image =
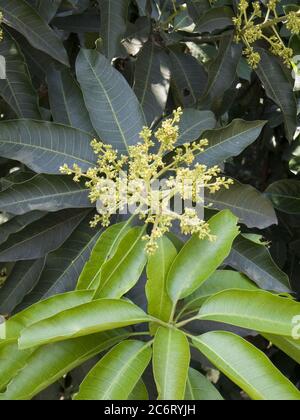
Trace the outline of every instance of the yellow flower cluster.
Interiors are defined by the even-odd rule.
[[[262,4],[257,1],[251,2],[247,0],[240,0],[238,7],[239,15],[233,18],[236,31],[235,38],[236,42],[242,42],[245,46],[243,53],[246,57],[249,64],[252,68],[256,68],[261,60],[261,56],[254,48],[253,44],[258,41],[262,40],[268,43],[271,53],[281,58],[288,67],[292,67],[292,58],[294,54],[293,50],[285,46],[284,42],[281,38],[277,27],[279,23],[283,23],[294,34],[300,34],[300,12],[293,11],[283,16],[279,17],[276,10],[279,0],[269,0],[266,6],[265,20],[262,20],[263,13]]]
[[[183,234],[198,234],[201,239],[207,238],[213,240],[208,223],[201,219],[194,205],[186,206],[179,212],[170,204],[178,196],[181,204],[184,199],[193,204],[199,204],[202,209],[204,205],[202,192],[206,189],[211,193],[218,191],[223,187],[228,189],[233,180],[220,176],[221,170],[216,166],[209,168],[196,162],[197,155],[203,152],[208,143],[205,139],[177,146],[179,135],[179,124],[182,113],[182,109],[177,109],[173,114],[172,118],[165,120],[157,131],[153,132],[146,126],[140,134],[141,142],[129,148],[128,156],[120,155],[110,146],[96,140],[92,141],[91,145],[98,158],[97,167],[91,168],[85,173],[75,164],[72,169],[65,165],[61,169],[61,173],[73,176],[74,181],[78,182],[84,177],[90,192],[90,200],[94,203],[101,204],[101,208],[91,224],[94,228],[99,222],[104,226],[109,226],[112,215],[126,210],[126,206],[135,206],[133,214],[143,220],[149,232],[143,237],[147,243],[146,248],[149,255],[156,252],[158,239],[171,229],[173,222],[178,220]],[[163,180],[163,188],[159,182]]]

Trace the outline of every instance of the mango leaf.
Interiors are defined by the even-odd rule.
[[[204,13],[210,10],[211,6],[209,0],[190,0],[187,4],[187,9],[189,14],[195,23],[202,17]]]
[[[271,362],[265,354],[239,336],[225,332],[211,332],[196,338],[193,340],[196,347],[222,372],[241,388],[254,400],[300,400],[300,393],[297,389]]]
[[[81,385],[78,393],[74,399],[77,400],[127,400],[137,384],[150,361],[152,352],[148,344],[134,340],[129,340],[121,343],[116,346],[107,354],[101,360],[91,371]]]
[[[278,181],[274,183],[267,188],[266,193],[267,197],[271,200],[275,208],[280,211],[289,214],[300,214],[300,181],[292,179],[284,180]]]
[[[203,132],[210,129],[214,129],[217,123],[214,114],[210,111],[200,111],[195,109],[189,108],[185,108],[179,124],[179,136],[176,145],[182,145],[182,144],[198,140],[200,139]]]
[[[264,229],[278,222],[274,209],[269,199],[267,198],[250,185],[244,185],[235,180],[234,185],[230,186],[229,190],[222,189],[214,194],[207,193],[205,198],[207,203],[211,203],[215,209],[222,210],[226,208],[229,209],[239,218],[240,222],[251,228],[256,227],[260,229]]]
[[[52,212],[69,208],[87,208],[93,206],[88,197],[88,191],[83,182],[79,184],[73,181],[72,177],[57,175],[37,175],[28,181],[14,185],[0,194],[0,209],[4,212],[16,215],[22,215],[31,211],[36,210]]]
[[[8,238],[10,235],[20,231],[29,225],[37,220],[41,219],[47,213],[43,212],[35,211],[34,212],[30,212],[21,216],[14,217],[5,223],[1,225],[0,240],[0,244],[4,243]]]
[[[187,381],[187,385],[186,389],[185,400],[213,401],[223,400],[223,398],[218,391],[210,381],[203,375],[195,369],[190,368]]]
[[[57,213],[52,213],[26,227],[21,231],[10,236],[7,241],[0,246],[0,261],[5,262],[10,261],[29,260],[41,258],[50,252],[60,247],[71,234],[78,225],[87,214],[87,211],[77,210],[64,210]]]
[[[138,307],[126,301],[109,299],[99,299],[76,307],[76,308],[64,311],[46,320],[37,323],[30,327],[23,330],[19,340],[19,345],[20,349],[24,349],[34,347],[45,344],[83,336],[145,322],[149,322],[149,317]]]
[[[47,79],[49,99],[51,108],[51,111],[54,122],[64,124],[93,134],[94,130],[87,111],[85,107],[83,96],[78,84],[73,77],[69,69],[50,66],[47,72]]]
[[[23,34],[32,46],[48,54],[63,64],[69,65],[69,61],[68,56],[61,40],[56,34],[41,17],[36,10],[29,5],[25,0],[11,0],[8,2],[5,0],[0,0],[0,9],[4,15],[4,22],[18,31]]]
[[[170,55],[172,75],[172,82],[174,85],[176,93],[180,102],[184,108],[194,106],[204,92],[207,81],[207,75],[203,66],[193,57],[176,51],[170,50]]]
[[[253,283],[244,275],[240,273],[234,271],[228,270],[217,270],[214,274],[191,295],[187,297],[184,301],[184,311],[194,311],[200,308],[200,307],[207,299],[216,294],[225,290],[231,289],[250,290],[257,290],[257,286]]]
[[[41,321],[51,317],[67,309],[78,306],[91,300],[92,294],[90,291],[77,291],[56,296],[43,301],[41,301],[27,309],[15,315],[4,323],[0,325],[0,340],[14,339],[18,338],[19,334],[23,329]]]
[[[224,128],[206,131],[202,136],[204,138],[208,138],[209,144],[204,152],[198,156],[198,161],[202,164],[209,166],[219,164],[231,157],[238,155],[258,138],[266,122],[264,121],[253,121],[249,122],[240,119],[236,119],[230,124]]]
[[[154,377],[159,395],[158,400],[184,400],[189,367],[190,359],[190,352],[188,340],[184,334],[179,330],[163,328],[160,327],[156,333],[153,345],[153,367]]]
[[[47,256],[45,267],[37,285],[29,295],[24,300],[21,307],[34,303],[41,299],[44,299],[57,294],[74,290],[79,275],[85,262],[88,258],[95,243],[99,237],[100,231],[89,226],[91,216],[89,214],[74,231],[64,244],[58,249]]]
[[[237,69],[241,56],[241,46],[233,43],[233,34],[222,38],[219,48],[219,53],[215,60],[213,60],[208,69],[208,82],[201,98],[198,103],[198,109],[210,109],[217,114],[221,105],[224,95],[231,87],[237,76]]]
[[[139,135],[142,129],[145,124],[145,120],[139,103],[135,95],[125,79],[117,70],[112,67],[107,59],[96,51],[82,49],[78,56],[76,65],[77,77],[82,89],[86,106],[89,112],[92,123],[101,140],[110,144],[121,152],[128,152],[128,147],[135,144],[140,140]]]
[[[63,0],[49,0],[46,4],[44,0],[28,0],[27,2],[33,5],[36,9],[41,17],[42,17],[48,22],[50,22],[56,14],[60,5],[62,1]]]
[[[206,32],[211,33],[218,30],[223,30],[230,26],[233,26],[233,20],[234,14],[231,8],[224,6],[226,7],[216,7],[209,10],[205,13],[196,23],[195,31],[201,33]]]
[[[226,263],[233,268],[244,273],[259,286],[263,289],[278,292],[289,293],[290,289],[289,278],[275,263],[271,256],[269,251],[264,244],[256,243],[242,236],[239,236],[234,243],[231,253]]]
[[[292,142],[296,129],[297,105],[292,85],[290,83],[278,59],[263,49],[259,48],[257,49],[261,56],[261,60],[256,71],[266,91],[267,96],[275,102],[281,109],[285,124],[286,135],[288,140]]]
[[[154,255],[149,256],[147,267],[147,277],[146,292],[148,304],[148,313],[156,318],[166,322],[169,322],[172,311],[172,302],[167,292],[166,283],[168,274],[172,264],[177,255],[177,251],[175,247],[167,237],[164,237],[159,240],[158,244],[159,248]]]
[[[149,41],[144,46],[138,56],[135,66],[135,76],[134,91],[143,109],[147,122],[149,126],[160,117],[164,113],[169,93],[171,76],[170,71],[170,65],[168,55],[161,49],[157,47],[153,41]]]
[[[136,227],[131,229],[121,241],[114,256],[104,264],[101,270],[101,276],[99,286],[95,293],[95,299],[104,298],[120,298],[135,286],[143,271],[147,261],[147,257],[145,249],[145,243],[142,239],[145,233],[144,227]]]
[[[137,384],[131,393],[128,398],[128,400],[135,401],[144,401],[149,400],[149,396],[148,391],[144,382],[142,381],[144,380],[139,380]]]
[[[19,118],[27,118],[40,119],[41,116],[38,105],[38,97],[33,87],[26,63],[18,45],[7,31],[4,32],[4,37],[0,44],[0,55],[5,58],[6,68],[6,78],[0,80],[0,95],[8,104]]]
[[[31,290],[32,290],[39,280],[43,269],[45,264],[45,257],[37,260],[31,261],[21,261],[16,263],[11,273],[7,279],[5,283],[0,289],[0,313],[5,314],[10,314]]]
[[[216,240],[212,242],[208,240],[200,240],[198,236],[194,235],[185,245],[175,260],[171,268],[168,276],[167,285],[169,295],[174,303],[183,298],[191,294],[200,287],[203,282],[207,280],[222,263],[229,254],[234,240],[238,234],[239,230],[237,226],[238,219],[229,211],[225,210],[210,219],[209,223],[212,235],[216,235]]]
[[[279,336],[278,335],[266,334],[264,332],[263,336],[273,344],[285,353],[299,364],[300,364],[300,341],[291,338]]]
[[[300,311],[300,303],[294,301],[290,299],[277,296],[265,291],[230,290],[226,290],[208,299],[201,308],[197,318],[203,320],[208,320],[227,323],[233,325],[252,330],[269,333],[277,335],[291,337],[292,333],[292,319],[299,315]]]
[[[107,228],[102,234],[93,248],[89,261],[86,263],[78,281],[77,288],[78,290],[93,289],[97,289],[100,283],[101,274],[101,270],[105,262],[111,259],[114,255],[118,247],[120,242],[128,232],[130,228],[130,222],[124,222],[122,223],[114,224]]]
[[[0,395],[0,400],[29,400],[71,371],[93,357],[113,346],[123,339],[127,338],[129,333],[123,330],[116,330],[74,339],[59,343],[52,344],[39,348],[26,358],[26,362],[20,371],[15,374],[6,391]],[[3,365],[4,369],[11,362],[7,360],[7,364]],[[25,355],[27,351],[18,351]]]
[[[7,158],[18,160],[36,172],[50,174],[60,174],[60,167],[65,163],[71,167],[76,162],[84,171],[96,163],[96,158],[90,146],[91,134],[70,127],[53,123],[43,122],[39,122],[31,120],[19,120],[17,121],[6,121],[0,123],[0,155]]]

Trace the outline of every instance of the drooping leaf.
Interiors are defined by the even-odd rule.
[[[35,324],[31,327],[24,329],[21,334],[19,341],[19,347],[22,349],[30,348],[44,344],[83,336],[145,322],[149,321],[149,317],[139,308],[131,303],[122,300],[104,299],[99,299],[76,307],[76,308],[64,311],[53,317]]]
[[[5,262],[9,261],[30,260],[42,258],[50,252],[60,247],[87,214],[86,210],[64,210],[60,212],[49,214],[26,227],[21,231],[10,236],[7,241],[0,246],[0,261]]]
[[[19,118],[27,118],[40,119],[41,115],[38,106],[38,97],[33,87],[28,69],[26,65],[24,57],[18,45],[7,31],[5,31],[3,39],[0,44],[0,55],[5,58],[6,72],[5,79],[0,79],[0,95],[8,104]]]
[[[222,322],[248,329],[283,336],[291,337],[292,333],[292,320],[300,313],[300,303],[296,302],[291,299],[277,296],[265,291],[231,290],[226,290],[208,299],[201,308],[197,318],[203,320],[209,320],[218,322]]]
[[[7,0],[0,0],[0,9],[3,13],[5,23],[17,30],[19,32],[23,34],[32,46],[48,54],[63,64],[69,65],[68,56],[61,40],[54,31],[50,28],[45,20],[39,15],[37,11],[33,8],[24,0],[10,0],[8,3]]]
[[[66,374],[89,359],[113,346],[123,339],[127,338],[129,333],[123,330],[116,330],[74,339],[41,347],[32,354],[27,357],[23,367],[13,378],[4,394],[0,394],[0,400],[30,400],[43,390],[61,378]],[[8,359],[4,367],[11,364]],[[18,351],[24,354],[31,351]]]
[[[155,336],[153,347],[153,368],[154,376],[159,396],[158,397],[159,400],[184,400],[189,367],[190,359],[190,352],[188,340],[182,332],[178,330],[164,328],[160,327]]]
[[[101,270],[105,262],[111,259],[114,255],[118,247],[120,242],[128,232],[130,228],[130,223],[126,222],[116,224],[112,225],[103,232],[92,251],[89,261],[86,263],[78,281],[77,288],[78,290],[93,289],[97,289],[100,283],[101,274]]]
[[[64,124],[84,131],[93,134],[94,130],[89,117],[87,110],[86,110],[82,93],[77,83],[72,76],[69,69],[64,69],[52,66],[47,70],[47,78],[49,99],[51,108],[51,111],[54,122]]]
[[[96,51],[82,49],[78,56],[76,66],[77,72],[77,76],[83,92],[85,102],[93,125],[101,140],[112,145],[121,152],[127,152],[130,145],[135,145],[139,140],[139,135],[145,123],[144,117],[139,103],[135,95],[122,75],[110,65],[109,61],[101,54]]]
[[[91,139],[91,135],[83,131],[59,124],[29,120],[19,120],[17,121],[6,121],[0,123],[0,155],[7,158],[17,160],[23,163],[33,170],[38,173],[55,174],[60,174],[60,167],[65,163],[72,167],[74,163],[79,165],[84,171],[95,164],[96,158],[90,146]]]
[[[275,208],[282,212],[289,214],[300,214],[300,181],[291,179],[285,180],[278,181],[269,186],[266,191],[266,194],[273,204],[274,204]]]
[[[121,343],[114,347],[91,371],[81,385],[79,392],[74,399],[77,400],[127,400],[129,396],[137,384],[150,361],[152,353],[150,346],[140,341],[133,340],[129,340]]]
[[[227,190],[222,189],[214,194],[208,194],[205,196],[207,203],[212,203],[214,209],[222,210],[226,208],[229,209],[239,218],[240,222],[251,228],[256,227],[260,229],[264,229],[274,224],[277,224],[277,219],[276,214],[270,200],[265,197],[258,191],[250,185],[244,185],[235,180],[234,184]]]
[[[266,91],[267,96],[271,99],[281,108],[285,124],[286,134],[289,141],[292,141],[296,130],[296,124],[297,106],[292,87],[278,59],[263,49],[257,48],[261,56],[261,60],[256,71]]]
[[[176,51],[170,50],[170,55],[172,75],[172,81],[174,85],[176,93],[181,103],[185,107],[192,107],[204,93],[207,81],[207,75],[203,66],[193,57]]]
[[[257,139],[266,123],[265,121],[253,121],[249,122],[244,120],[236,119],[232,123],[225,127],[220,129],[210,130],[203,133],[202,137],[208,139],[209,144],[205,151],[198,156],[198,161],[202,164],[209,166],[219,164],[230,157],[237,156],[245,149]]]
[[[140,227],[136,227],[131,229],[121,241],[117,248],[114,256],[104,264],[101,270],[101,276],[99,286],[95,293],[95,298],[121,298],[126,293],[133,288],[139,279],[143,271],[147,261],[147,257],[145,249],[145,243],[142,239],[145,232],[144,228]]]
[[[237,226],[238,219],[229,211],[225,210],[213,217],[209,222],[212,235],[216,235],[216,240],[212,242],[208,240],[200,240],[198,236],[194,235],[186,244],[176,258],[170,270],[167,282],[168,292],[174,304],[180,299],[186,297],[191,294],[200,287],[202,283],[208,279],[221,264],[229,254],[234,240],[238,234],[239,230]]]
[[[124,36],[126,32],[127,25],[127,19],[129,3],[129,0],[124,0],[120,2],[119,0],[98,0],[100,7],[101,16],[100,33],[103,45],[103,54],[110,60],[116,57],[120,56],[124,56],[125,51],[122,48],[121,40]]]
[[[88,197],[88,191],[83,182],[79,184],[73,181],[71,177],[59,175],[37,175],[28,181],[14,185],[0,194],[0,210],[16,215],[22,215],[31,211],[37,210],[42,211],[53,212],[69,208],[87,208],[93,206]]]
[[[37,260],[31,261],[23,261],[17,262],[8,278],[5,283],[0,289],[0,313],[6,314],[10,314],[23,299],[34,287],[38,281],[41,275],[45,262],[45,257]]]
[[[297,389],[271,362],[265,354],[239,336],[225,332],[211,332],[194,339],[195,346],[222,372],[241,388],[254,400],[300,400],[300,393]]]
[[[159,247],[155,254],[148,258],[146,291],[148,303],[148,313],[153,316],[165,322],[169,322],[172,311],[172,302],[167,292],[166,282],[169,271],[172,264],[177,255],[177,251],[175,247],[167,237],[163,237],[159,241],[158,245]]]
[[[271,256],[269,251],[264,244],[258,244],[242,236],[239,236],[234,243],[230,256],[226,262],[233,268],[244,273],[252,280],[262,288],[266,290],[281,292],[290,292],[289,278],[275,263]]]
[[[218,391],[210,381],[203,375],[195,369],[190,368],[189,371],[186,390],[185,399],[189,400],[212,401],[223,400],[223,398]]]
[[[142,49],[138,56],[135,67],[135,79],[134,90],[139,100],[144,112],[147,122],[149,126],[163,114],[165,109],[168,97],[170,85],[170,66],[169,59],[166,53],[155,45],[154,41],[148,41]]]

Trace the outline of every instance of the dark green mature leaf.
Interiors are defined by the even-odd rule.
[[[82,93],[77,83],[73,77],[69,69],[64,68],[64,69],[51,66],[47,72],[47,78],[49,98],[53,120],[58,123],[64,124],[91,133],[91,137],[94,132],[87,110],[86,110]]]
[[[237,335],[225,332],[211,332],[194,339],[195,346],[222,372],[241,388],[254,400],[300,400],[300,393],[297,389],[271,362],[264,353]]]
[[[300,341],[291,338],[275,335],[269,334],[265,334],[264,332],[263,336],[273,344],[294,360],[299,364],[300,364]]]
[[[234,14],[231,8],[224,6],[226,7],[216,7],[209,10],[198,20],[196,22],[196,26],[195,31],[201,33],[206,32],[210,33],[217,30],[223,30],[230,26],[233,26],[233,20]]]
[[[165,236],[159,240],[158,245],[159,247],[155,254],[148,257],[146,291],[148,303],[148,313],[153,316],[166,322],[169,322],[172,311],[172,302],[169,296],[168,296],[166,284],[168,274],[172,264],[177,255],[177,250],[170,240]]]
[[[230,157],[237,156],[246,148],[257,139],[266,123],[265,121],[254,121],[250,122],[238,119],[232,121],[232,123],[223,128],[207,131],[201,136],[208,139],[209,144],[205,151],[197,157],[199,162],[208,166],[212,166],[222,162]]]
[[[258,50],[261,56],[261,60],[256,71],[266,91],[267,96],[275,102],[281,109],[285,123],[286,135],[289,141],[292,141],[296,130],[297,103],[293,92],[293,88],[286,75],[278,59],[263,49],[259,48]]]
[[[37,10],[41,17],[42,17],[48,22],[50,22],[53,18],[58,10],[59,7],[62,1],[63,0],[49,0],[46,2],[43,0],[29,0],[31,1],[27,1],[34,6]]]
[[[176,51],[170,50],[170,54],[172,75],[172,80],[179,100],[184,107],[189,107],[194,106],[203,93],[204,93],[207,82],[207,75],[203,66],[193,57]]]
[[[122,47],[121,41],[126,32],[127,26],[127,19],[129,3],[129,0],[124,0],[120,2],[119,0],[98,0],[100,7],[101,15],[100,34],[102,41],[102,50],[104,55],[110,60],[118,56],[125,56],[125,51]]]
[[[1,80],[0,81],[0,95],[20,118],[29,118],[40,119],[41,115],[38,106],[38,97],[33,87],[26,63],[18,45],[6,30],[4,33],[4,38],[0,44],[0,55],[5,58],[6,68],[6,78]]]
[[[71,177],[59,175],[38,175],[28,181],[13,186],[0,193],[0,210],[16,215],[22,215],[31,211],[36,210],[52,212],[68,208],[84,208],[93,207],[88,197],[88,191],[83,182],[79,184],[73,181]]]
[[[0,238],[0,244],[4,243],[8,238],[10,235],[20,231],[29,225],[37,220],[41,219],[46,213],[44,212],[34,211],[21,216],[14,217],[4,224],[1,225]]]
[[[210,129],[214,129],[216,126],[216,119],[214,115],[211,111],[200,111],[195,109],[189,108],[183,109],[183,114],[180,121],[179,128],[179,136],[176,145],[181,145],[185,143],[194,141],[200,139],[203,132]]]
[[[150,361],[152,352],[149,344],[134,340],[129,340],[121,343],[114,347],[92,370],[83,382],[80,388],[79,393],[75,396],[74,400],[126,400],[134,389]]]
[[[120,298],[135,286],[141,275],[145,267],[147,260],[147,255],[145,249],[145,243],[142,239],[145,233],[145,229],[141,227],[136,227],[131,229],[121,241],[117,248],[114,256],[104,264],[101,270],[101,277],[99,286],[95,293],[95,298]]]
[[[31,327],[24,329],[21,334],[19,341],[20,350],[45,344],[83,336],[145,322],[149,321],[149,317],[138,307],[126,301],[109,299],[99,299],[79,306],[73,309],[64,311],[53,317],[37,323]]]
[[[21,261],[16,264],[13,269],[11,273],[7,279],[4,285],[0,289],[0,313],[6,314],[10,314],[23,299],[34,287],[38,281],[41,275],[41,273],[45,264],[45,258],[43,258],[33,261]]]
[[[282,212],[289,214],[300,214],[300,181],[291,179],[285,180],[278,181],[269,186],[267,190],[266,189],[266,194],[272,202],[276,208]]]
[[[58,249],[47,256],[45,267],[43,272],[37,285],[32,292],[25,300],[22,306],[31,304],[41,299],[44,299],[57,294],[74,290],[76,283],[84,265],[89,257],[93,247],[100,235],[101,231],[89,227],[91,215],[89,214],[74,231],[64,244]]]
[[[157,47],[153,41],[149,41],[142,49],[138,56],[135,67],[135,79],[134,90],[142,106],[147,122],[149,126],[163,114],[165,109],[168,97],[170,85],[170,80],[171,76],[170,71],[170,64],[168,56],[163,50]]]
[[[233,248],[227,261],[227,264],[239,271],[243,272],[252,280],[262,288],[267,290],[281,292],[290,292],[289,278],[284,272],[280,270],[273,260],[267,248],[262,244],[255,243],[242,236],[239,236],[234,243]]]
[[[209,320],[218,322],[222,322],[248,329],[282,336],[286,336],[291,338],[293,325],[292,321],[300,312],[300,303],[296,302],[289,298],[285,298],[277,296],[265,291],[231,290],[226,290],[208,299],[201,308],[197,318],[203,320]]]
[[[78,210],[64,210],[60,212],[47,215],[43,218],[38,220],[21,231],[10,236],[6,242],[0,246],[0,261],[5,262],[10,261],[29,260],[41,258],[50,252],[60,247],[70,235],[86,215],[88,211]]]
[[[0,9],[4,14],[4,22],[24,35],[33,47],[45,52],[63,64],[69,65],[69,62],[67,54],[62,42],[56,34],[41,17],[36,10],[23,0],[10,0],[8,3],[7,0],[0,0]]]
[[[130,228],[130,222],[123,222],[111,226],[104,231],[93,248],[89,261],[86,263],[78,281],[77,288],[78,290],[91,289],[97,289],[100,282],[102,268],[105,262],[111,259],[114,255],[118,247],[120,242],[128,232]]]
[[[212,203],[214,209],[222,210],[226,208],[231,210],[239,219],[241,223],[245,224],[248,228],[256,227],[262,229],[264,229],[278,222],[274,209],[269,199],[267,198],[254,188],[252,186],[240,184],[239,182],[235,181],[233,185],[227,190],[223,189],[214,194],[207,194],[206,199],[207,203]]]
[[[158,397],[159,400],[184,400],[190,360],[190,352],[188,340],[184,334],[179,330],[163,328],[160,327],[155,336],[153,347],[153,368],[154,376],[159,396]]]
[[[223,398],[218,391],[210,381],[203,375],[195,369],[190,368],[187,383],[185,398],[187,400],[198,400],[207,401],[211,400],[212,401],[223,400]]]
[[[81,305],[90,301],[92,297],[92,293],[89,291],[77,291],[56,296],[43,301],[41,301],[34,305],[15,315],[4,323],[0,325],[0,340],[4,340],[17,339],[23,329],[41,321],[47,319],[68,309]]]
[[[202,17],[204,13],[210,10],[211,6],[209,0],[190,0],[187,4],[187,9],[189,14],[194,21],[195,23]]]
[[[145,124],[145,120],[139,103],[135,95],[122,75],[110,65],[109,61],[101,54],[96,51],[82,49],[78,56],[76,65],[77,71],[77,76],[83,92],[85,102],[93,125],[101,140],[110,144],[121,152],[127,152],[130,145],[134,145],[140,140],[139,135],[142,129]]]
[[[233,35],[224,36],[219,47],[219,53],[216,59],[211,64],[209,67],[208,76],[208,81],[205,92],[199,102],[198,107],[201,109],[210,109],[217,113],[222,101],[224,95],[227,90],[231,88],[237,74],[237,69],[241,56],[241,47],[238,45],[233,43]]]
[[[18,354],[23,353],[25,362],[21,369],[13,378],[4,394],[0,394],[0,400],[30,400],[40,392],[64,376],[64,375],[93,357],[118,343],[119,341],[128,337],[129,333],[124,330],[116,330],[74,339],[59,343],[56,343],[41,347],[31,355],[25,359],[26,352],[28,353],[31,351],[19,351]],[[0,356],[0,365],[2,368],[1,361],[3,359],[3,369],[7,368],[10,364],[8,348],[6,360]],[[1,343],[0,345],[0,354],[1,356]]]
[[[229,254],[234,240],[239,232],[237,225],[238,220],[229,210],[224,210],[210,219],[209,223],[212,235],[216,235],[216,240],[212,242],[208,240],[200,240],[198,235],[194,235],[185,245],[175,260],[171,268],[168,276],[167,285],[169,294],[174,304],[180,299],[186,297],[191,294],[205,282],[221,264]]]
[[[54,174],[60,174],[60,167],[65,163],[71,167],[75,163],[85,170],[94,165],[96,161],[96,157],[90,147],[91,135],[83,131],[59,124],[29,120],[20,120],[16,121],[8,121],[0,123],[0,155],[7,158],[17,160],[23,163],[33,170],[39,173]]]

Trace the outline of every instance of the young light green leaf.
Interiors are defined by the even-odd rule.
[[[84,380],[80,388],[79,393],[75,396],[74,400],[127,400],[137,384],[150,361],[152,353],[150,346],[140,341],[133,340],[129,340],[121,343],[116,346],[106,355],[102,359],[92,370]]]
[[[149,317],[138,307],[126,301],[109,299],[100,299],[81,305],[69,310],[63,311],[53,317],[37,323],[30,327],[23,330],[19,340],[19,348],[24,349],[38,346],[45,344],[88,335],[99,332],[101,332],[149,321]]]
[[[211,401],[223,400],[223,398],[218,391],[214,386],[206,377],[196,370],[190,367],[187,381],[187,385],[186,389],[185,400]]]
[[[275,335],[263,333],[263,336],[273,344],[285,353],[299,364],[300,364],[300,342],[299,338],[298,340],[291,338]]]
[[[194,235],[186,244],[176,258],[169,272],[167,283],[168,292],[174,304],[179,300],[191,294],[200,287],[202,283],[208,279],[221,264],[229,254],[234,240],[237,236],[239,232],[237,225],[238,220],[229,210],[224,210],[210,219],[209,223],[212,235],[216,236],[215,241],[204,240],[200,240],[198,236]]]
[[[188,340],[184,334],[179,330],[163,328],[159,328],[155,336],[153,347],[153,368],[155,381],[159,395],[158,400],[184,400],[189,367],[190,359],[190,352]]]
[[[254,400],[300,400],[300,392],[271,362],[264,353],[240,337],[231,333],[223,332],[211,332],[194,339],[194,345],[222,372],[241,388]]]

